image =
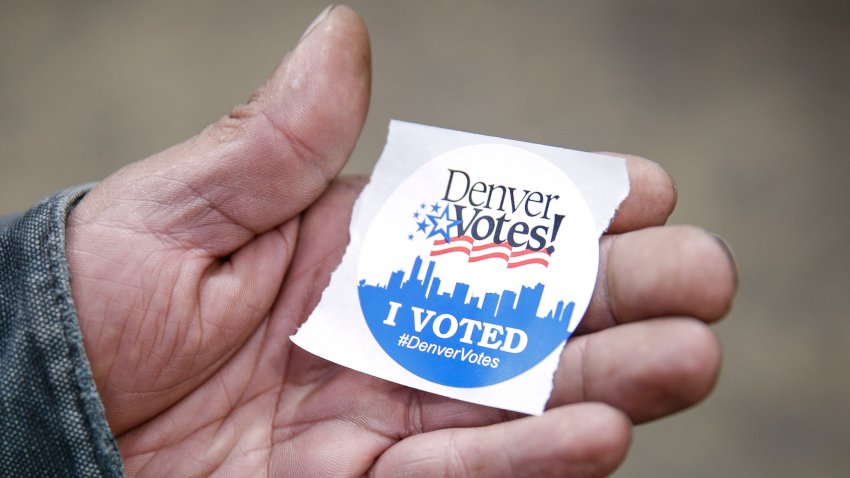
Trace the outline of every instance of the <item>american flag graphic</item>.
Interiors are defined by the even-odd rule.
[[[504,260],[508,268],[514,268],[532,265],[541,265],[548,269],[550,255],[547,250],[514,249],[509,243],[476,242],[471,236],[464,236],[451,237],[451,241],[440,239],[434,241],[430,256],[437,256],[454,253],[466,255],[468,262],[478,262],[488,260]]]

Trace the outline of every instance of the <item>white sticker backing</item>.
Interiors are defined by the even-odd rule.
[[[598,266],[598,240],[629,188],[623,159],[401,122],[392,120],[387,144],[370,182],[355,205],[350,228],[351,241],[318,306],[292,339],[301,348],[341,365],[397,383],[462,400],[530,414],[541,414],[548,399],[562,348],[584,314],[592,294]]]

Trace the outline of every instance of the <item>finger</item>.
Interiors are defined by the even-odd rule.
[[[680,315],[694,317],[707,322],[713,322],[723,317],[730,309],[737,285],[736,268],[727,247],[716,237],[699,228],[687,226],[666,226],[645,229],[618,235],[604,236],[600,246],[600,259],[596,285],[590,305],[576,333],[583,334],[619,324],[655,317]]]
[[[630,442],[631,430],[629,421],[618,411],[600,404],[582,404],[551,410],[539,417],[530,417],[480,428],[448,429],[417,435],[403,440],[387,450],[373,466],[370,476],[400,476],[411,477],[454,476],[497,477],[506,476],[547,476],[588,477],[605,476],[614,470],[624,458]]]
[[[319,196],[342,167],[354,146],[366,115],[370,86],[370,58],[368,34],[360,17],[349,8],[341,6],[324,13],[308,31],[294,50],[289,53],[264,86],[257,90],[246,105],[240,106],[190,140],[133,166],[106,181],[85,200],[95,203],[108,201],[120,221],[131,211],[134,218],[142,218],[147,229],[185,246],[204,250],[215,256],[228,255],[256,235],[269,230],[297,214]],[[116,200],[129,203],[123,212],[114,206]]]
[[[667,172],[656,163],[640,157],[613,153],[603,153],[609,155],[623,157],[626,162],[630,189],[628,195],[620,205],[607,231],[609,233],[620,233],[653,226],[663,225],[675,207],[677,197],[676,188],[672,178]]]
[[[600,401],[623,411],[637,424],[677,412],[702,400],[713,388],[718,377],[721,361],[721,353],[718,341],[707,325],[695,320],[670,318],[634,323],[571,339],[563,351],[548,406],[552,407],[584,401]]]

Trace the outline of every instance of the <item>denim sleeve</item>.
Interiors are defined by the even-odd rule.
[[[65,224],[68,213],[89,189],[80,187],[54,195],[23,214],[0,221],[0,476],[123,476],[120,454],[106,420],[103,405],[97,392],[84,348],[70,289],[68,268],[65,255]]]

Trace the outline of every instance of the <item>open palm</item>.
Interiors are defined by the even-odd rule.
[[[524,417],[421,392],[342,368],[297,348],[288,339],[315,307],[348,242],[348,219],[364,180],[335,178],[356,143],[368,106],[370,82],[369,43],[364,25],[352,10],[340,6],[320,16],[266,84],[248,102],[186,142],[119,171],[92,190],[72,212],[68,225],[68,255],[74,300],[96,382],[129,474],[184,476],[205,474],[323,476],[545,475],[594,476],[609,473],[622,459],[629,445],[631,423],[658,418],[700,401],[714,385],[720,361],[717,341],[704,323],[721,318],[734,295],[735,271],[720,243],[698,228],[660,227],[674,207],[675,193],[669,177],[656,164],[637,158],[628,158],[631,191],[602,242],[600,272],[592,303],[578,332],[563,353],[548,411],[542,417]]]

